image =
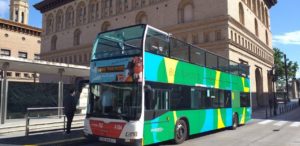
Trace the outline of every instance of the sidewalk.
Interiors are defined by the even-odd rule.
[[[82,133],[82,129],[78,129],[80,130],[75,130],[70,133],[72,134],[66,135],[63,132],[63,131],[58,132],[44,133],[34,135],[26,136],[19,136],[7,138],[4,138],[0,139],[0,145],[4,144],[5,145],[73,145],[76,143],[82,143],[87,141],[88,140],[84,138]]]
[[[277,116],[278,116],[285,113],[290,111],[294,109],[295,108],[299,107],[298,102],[299,101],[293,100],[292,101],[286,104],[286,105],[283,103],[278,103]],[[252,119],[266,119],[267,117],[270,118],[270,108],[268,107],[259,107],[261,108],[254,109],[252,112]],[[273,110],[272,109],[272,114],[273,114]],[[274,115],[271,116],[275,117],[274,116]],[[267,111],[267,116],[266,114]]]

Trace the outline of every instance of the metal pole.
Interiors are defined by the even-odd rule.
[[[284,54],[284,65],[285,71],[286,85],[286,92],[285,103],[285,105],[289,97],[289,93],[288,82],[288,76],[287,67],[287,63],[286,54]]]
[[[27,108],[26,119],[25,132],[25,136],[28,136],[29,134],[29,112]]]
[[[62,75],[64,71],[64,69],[62,68],[58,70],[59,76],[59,80],[58,95],[58,107],[62,107],[63,107],[63,80]],[[58,111],[59,118],[61,118],[62,112],[63,114],[63,109],[61,109],[59,108]]]
[[[7,79],[7,70],[9,66],[9,64],[10,63],[7,62],[3,63],[2,67],[3,73],[3,79],[0,80],[2,80],[1,85],[1,105],[0,110],[1,110],[0,114],[1,112],[0,120],[0,124],[4,124],[7,116],[7,88],[8,84]]]

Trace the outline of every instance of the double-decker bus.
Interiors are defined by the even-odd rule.
[[[239,124],[244,124],[251,119],[249,68],[248,65],[236,63],[179,40],[167,33],[150,26],[141,24],[133,26],[121,28],[101,33],[98,35],[92,50],[90,68],[90,93],[88,101],[87,113],[84,126],[84,133],[86,137],[96,138],[100,141],[129,145],[146,145],[158,143],[165,141],[172,140],[178,144],[184,142],[189,136],[218,129],[229,128],[235,129]]]

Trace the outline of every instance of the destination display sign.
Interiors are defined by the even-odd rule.
[[[112,66],[98,67],[97,71],[103,73],[116,72],[123,72],[125,70],[125,66],[123,65],[120,65],[116,66]]]

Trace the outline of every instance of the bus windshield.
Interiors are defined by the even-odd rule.
[[[106,32],[100,34],[95,42],[92,54],[92,60],[102,59],[115,58],[121,57],[128,56],[140,55],[142,52],[143,36],[144,36],[145,25],[137,25],[139,26],[135,26]]]
[[[141,112],[141,85],[137,84],[117,83],[119,84],[113,83],[115,84],[109,84],[105,83],[107,84],[95,84],[91,85],[90,90],[89,106],[88,113],[89,114],[94,117],[102,117],[107,118],[127,120],[127,121],[132,120],[137,120],[140,118]]]

